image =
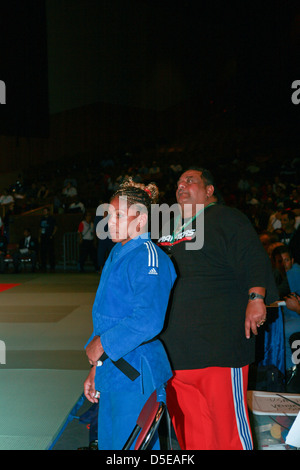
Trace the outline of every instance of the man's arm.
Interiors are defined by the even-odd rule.
[[[266,289],[262,287],[254,287],[250,288],[248,294],[255,293],[260,295],[264,298],[257,298],[253,300],[249,299],[246,310],[245,327],[245,334],[247,339],[250,339],[251,332],[256,335],[258,334],[257,328],[261,326],[266,320],[266,306],[264,301]]]

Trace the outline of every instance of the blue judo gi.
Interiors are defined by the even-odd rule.
[[[104,267],[92,310],[93,324],[93,333],[87,344],[98,334],[101,338],[102,345],[108,357],[96,370],[95,387],[100,392],[98,426],[98,446],[100,450],[118,450],[122,449],[136,423],[137,418],[144,404],[152,392],[167,382],[172,375],[171,368],[164,347],[158,339],[153,339],[162,331],[171,290],[176,278],[175,269],[169,257],[151,241],[148,233],[133,239],[125,244],[117,243],[110,253]],[[141,374],[133,382],[111,362],[123,358]],[[159,448],[156,443],[153,448]]]

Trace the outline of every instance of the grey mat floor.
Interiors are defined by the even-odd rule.
[[[70,451],[77,450],[82,447],[89,447],[89,431],[86,424],[79,421],[79,419],[75,418],[67,424],[64,430],[56,442],[52,449],[53,451],[66,450]],[[91,404],[86,400],[84,400],[83,404],[78,410],[76,414],[79,417],[90,408]],[[172,450],[180,450],[180,448],[173,430],[172,428]],[[166,434],[164,428],[159,429],[164,441]]]

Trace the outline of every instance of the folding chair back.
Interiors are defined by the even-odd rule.
[[[136,438],[136,442],[134,446],[134,450],[146,450],[153,436],[159,425],[166,408],[164,401],[162,401],[162,395],[155,390],[150,396],[143,407],[137,419],[136,424],[125,445],[122,450],[129,450],[133,443]]]

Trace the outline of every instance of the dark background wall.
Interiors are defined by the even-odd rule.
[[[7,105],[0,105],[0,173],[22,168],[47,160],[69,157],[76,151],[100,152],[118,141],[171,138],[187,131],[222,126],[229,128],[270,126],[283,129],[289,139],[298,132],[299,108],[291,103],[291,83],[299,77],[299,2],[278,0],[227,2],[213,0],[200,2],[139,0],[11,0],[1,3],[0,30],[0,79],[5,81],[7,89]],[[214,119],[221,113],[223,120]]]
[[[45,1],[29,0],[21,2],[17,0],[11,0],[7,2],[2,1],[0,9],[0,79],[6,83],[6,104],[0,106],[0,134],[11,136],[47,136],[49,129],[48,102],[49,104],[48,85],[47,27]]]

